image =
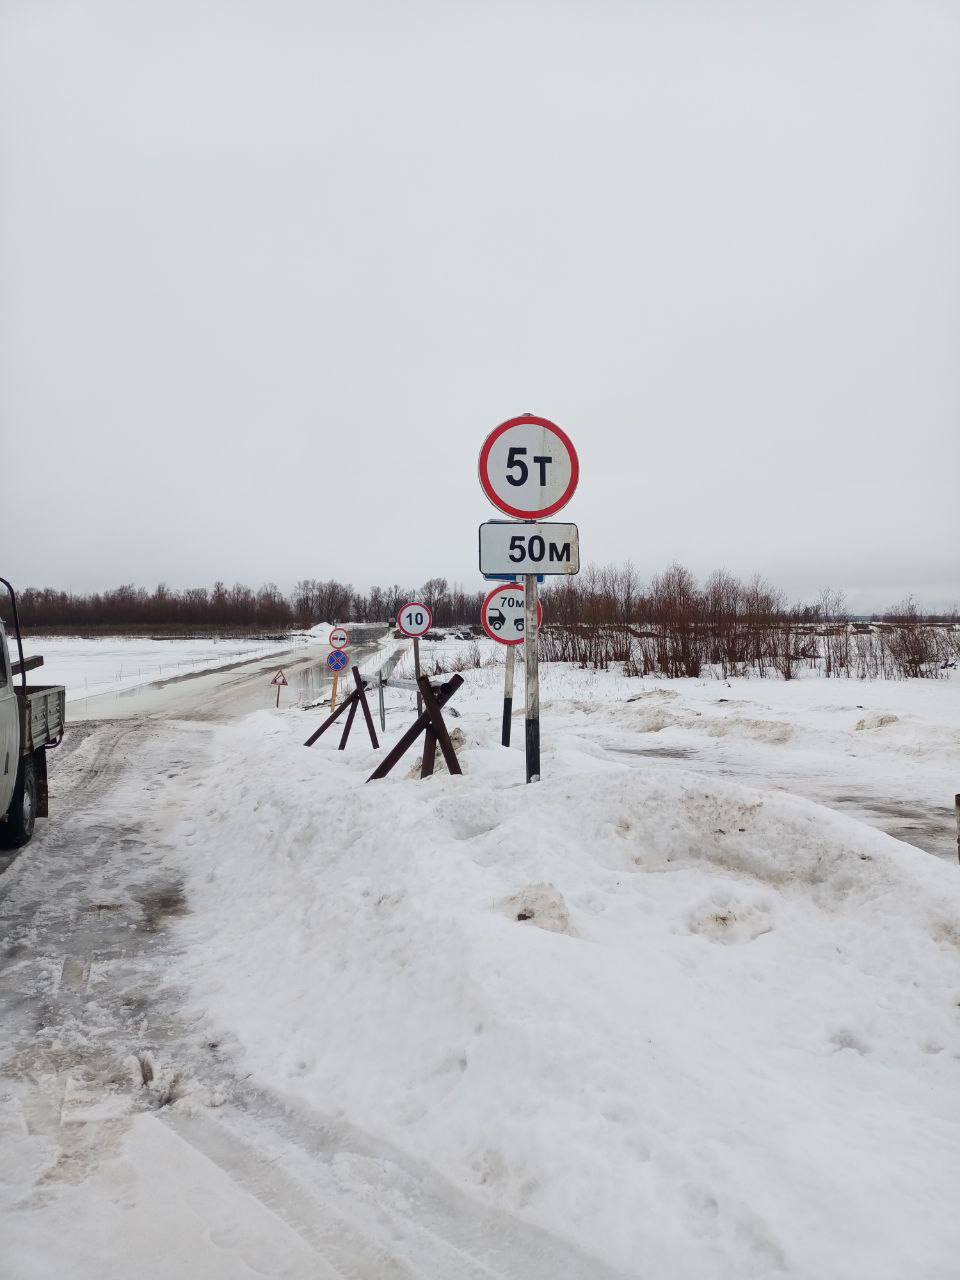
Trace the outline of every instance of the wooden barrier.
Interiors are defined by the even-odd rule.
[[[454,674],[449,681],[434,690],[427,677],[422,677],[418,682],[419,691],[426,708],[399,740],[366,781],[385,778],[401,758],[417,740],[422,733],[426,734],[421,771],[421,779],[433,773],[436,747],[439,743],[450,773],[460,775],[462,771],[441,713],[442,709],[463,683],[463,678],[458,674]]]
[[[376,750],[379,746],[365,692],[366,686],[357,667],[352,667],[352,673],[356,687],[346,699],[334,710],[314,733],[303,744],[307,747],[312,746],[328,727],[333,724],[344,711],[350,709],[338,749],[344,751],[358,706],[362,709],[372,745]]]

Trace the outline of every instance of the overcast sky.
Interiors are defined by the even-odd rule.
[[[584,561],[632,560],[645,576],[677,558],[696,570],[762,571],[795,598],[840,586],[855,607],[884,606],[910,590],[932,608],[960,600],[960,0],[535,2],[216,0],[4,0],[0,66],[0,422],[1,572],[19,582],[74,588],[274,580],[286,589],[303,575],[416,585],[435,573],[478,587],[476,524],[496,515],[479,490],[475,461],[484,436],[501,420],[529,410],[560,423],[580,451],[580,489],[561,516],[579,522]]]

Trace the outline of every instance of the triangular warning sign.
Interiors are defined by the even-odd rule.
[[[282,669],[279,669],[271,682],[272,685],[288,686],[288,681]]]

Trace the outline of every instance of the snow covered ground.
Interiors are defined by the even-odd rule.
[[[262,714],[220,730],[210,782],[181,829],[193,915],[183,922],[182,980],[209,1027],[238,1037],[246,1066],[257,1076],[396,1144],[480,1197],[572,1241],[630,1276],[953,1277],[960,1239],[952,1189],[960,1170],[960,883],[957,868],[807,800],[679,767],[675,757],[627,757],[627,747],[682,734],[742,741],[765,756],[857,753],[885,775],[920,765],[960,773],[959,706],[955,684],[866,686],[824,682],[675,686],[555,669],[544,672],[543,783],[524,786],[521,750],[498,748],[498,670],[481,667],[459,696],[465,777],[411,781],[408,761],[388,781],[364,785],[375,759],[358,731],[343,755],[329,734],[309,752],[301,747],[311,713]]]
[[[236,662],[285,651],[307,642],[302,636],[273,642],[262,639],[212,638],[170,640],[111,636],[93,639],[70,637],[29,637],[23,641],[25,656],[44,655],[44,665],[29,676],[34,683],[65,685],[68,703],[109,691],[135,688],[145,684],[205,670],[213,670]]]
[[[343,754],[335,730],[303,749],[323,710],[264,710],[228,720],[86,724],[54,785],[83,788],[81,805],[54,804],[47,835],[0,880],[0,918],[15,958],[0,1082],[0,1128],[16,1166],[0,1199],[20,1276],[282,1276],[621,1277],[711,1280],[946,1280],[957,1275],[960,1238],[953,1188],[960,1171],[960,880],[943,824],[960,775],[960,682],[645,681],[551,666],[542,671],[543,782],[524,785],[521,712],[510,751],[499,746],[502,669],[489,644],[422,644],[424,665],[473,663],[456,698],[464,776],[419,780],[413,751],[385,782],[364,781],[413,715],[411,692],[389,690],[386,743],[374,753],[358,718]],[[876,829],[886,825],[933,847],[939,858]]]

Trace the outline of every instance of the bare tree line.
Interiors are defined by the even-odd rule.
[[[545,624],[541,640],[543,658],[602,668],[621,662],[629,675],[698,676],[709,670],[725,676],[775,674],[789,680],[806,666],[825,674],[865,677],[936,676],[958,661],[957,615],[928,616],[909,598],[870,620],[850,618],[842,593],[825,589],[814,603],[788,604],[783,594],[757,574],[745,581],[724,570],[715,571],[701,585],[687,568],[675,563],[645,583],[630,563],[588,568],[578,576],[554,580],[544,588]],[[363,593],[336,579],[301,579],[287,596],[272,582],[253,590],[242,583],[172,590],[162,583],[152,592],[129,584],[101,593],[75,593],[27,587],[20,595],[21,620],[27,629],[114,632],[121,630],[255,630],[273,632],[307,628],[321,621],[392,622],[404,601],[420,598],[430,606],[437,628],[477,626],[484,591],[469,592],[436,576],[417,587],[375,586]]]
[[[461,625],[478,620],[483,592],[468,592],[438,576],[417,587],[377,586],[365,593],[335,579],[302,579],[288,596],[273,583],[266,583],[255,590],[240,582],[228,587],[220,580],[212,588],[196,587],[174,590],[162,583],[152,592],[129,583],[105,592],[79,593],[30,587],[19,592],[19,610],[23,628],[48,631],[60,628],[103,632],[151,629],[283,631],[301,629],[326,621],[386,622],[394,619],[403,603],[410,599],[422,599],[430,606],[437,627]]]

